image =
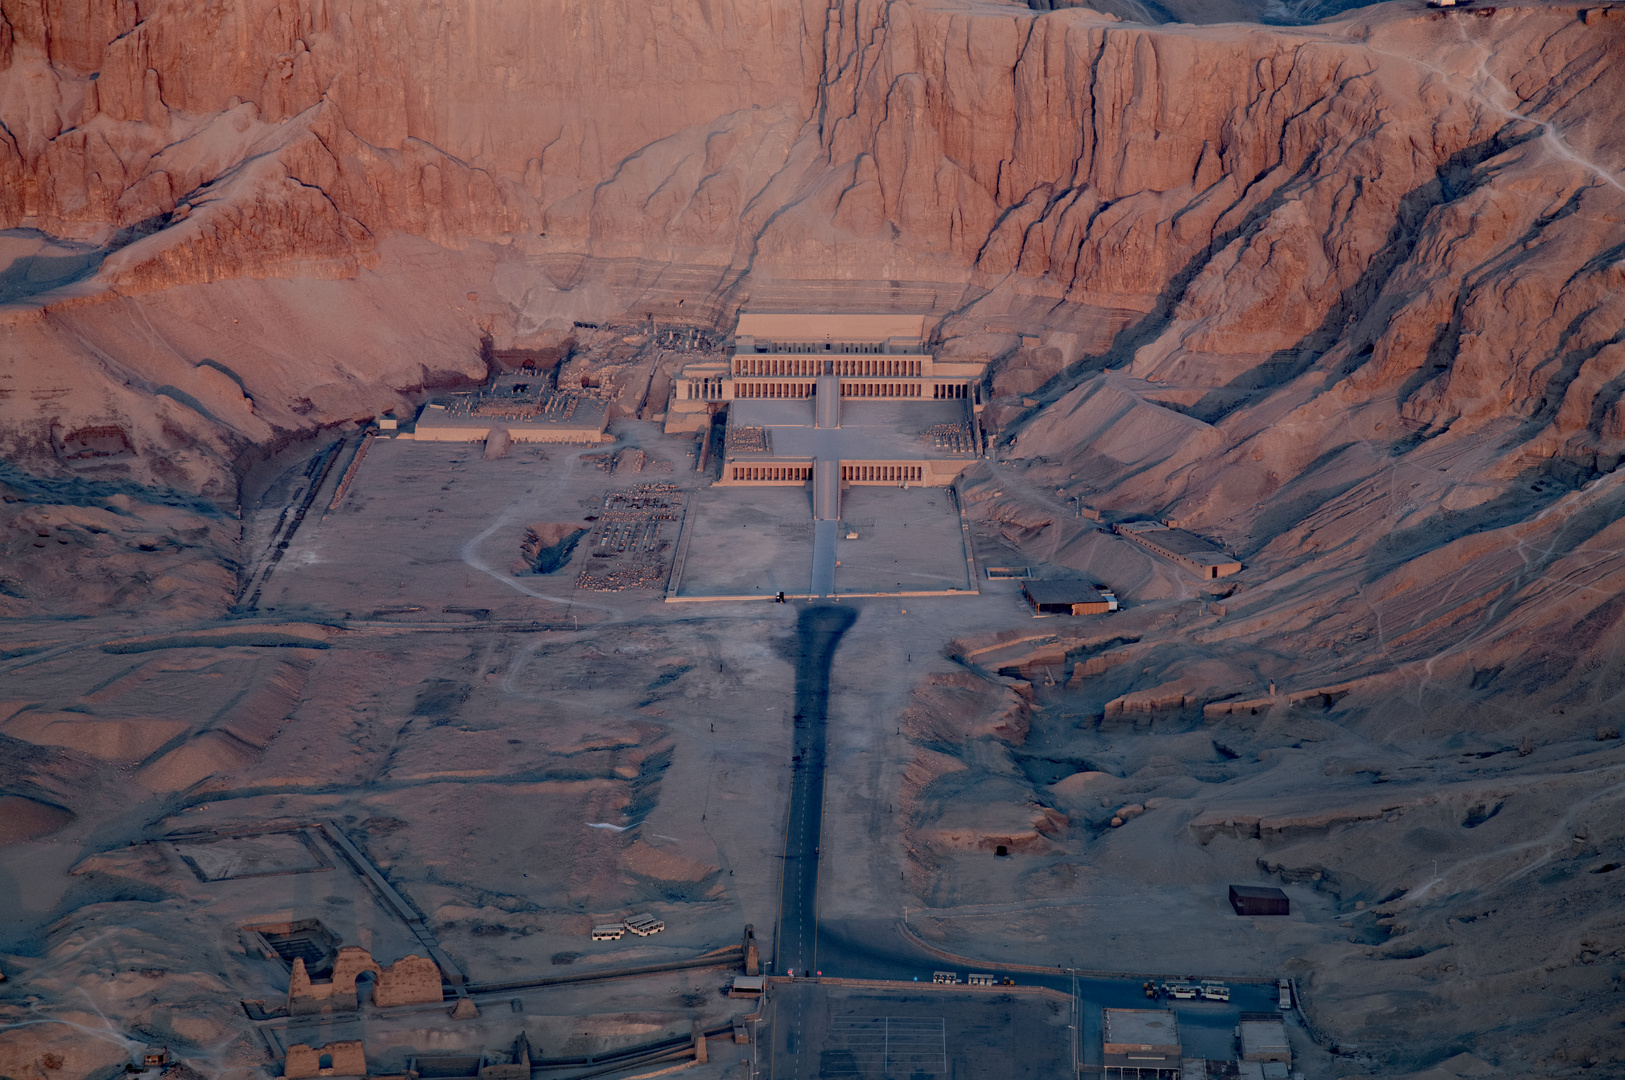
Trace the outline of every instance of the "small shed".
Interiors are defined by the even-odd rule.
[[[1229,889],[1229,900],[1236,914],[1243,916],[1267,916],[1276,915],[1285,916],[1290,914],[1290,900],[1283,891],[1273,887],[1245,886],[1231,885]]]
[[[766,978],[762,976],[735,975],[729,990],[729,997],[761,997],[765,991],[766,985]]]
[[[1118,610],[1117,597],[1103,585],[1085,580],[1028,580],[1023,583],[1023,594],[1038,614],[1069,614],[1074,615],[1099,614]]]
[[[1284,1021],[1278,1015],[1263,1013],[1243,1013],[1240,1019],[1239,1030],[1243,1060],[1250,1062],[1291,1064],[1291,1052]]]

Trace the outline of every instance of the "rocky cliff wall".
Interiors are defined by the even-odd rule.
[[[0,78],[0,225],[83,241],[99,260],[73,289],[82,298],[248,278],[348,279],[400,271],[380,253],[384,237],[403,232],[470,255],[463,287],[500,282],[510,310],[464,330],[517,335],[548,322],[548,306],[612,263],[657,267],[654,286],[723,321],[756,290],[799,280],[938,283],[962,293],[941,328],[951,347],[1000,355],[1002,384],[1057,396],[1103,366],[1124,367],[1167,388],[1157,403],[1235,428],[1225,441],[1290,465],[1323,453],[1247,412],[1261,403],[1308,420],[1382,402],[1372,422],[1461,432],[1518,418],[1517,450],[1497,466],[1509,476],[1552,456],[1611,467],[1625,448],[1617,382],[1625,72],[1614,8],[1548,5],[1443,13],[1388,4],[1314,27],[1142,25],[1081,8],[1044,12],[999,2],[686,3],[385,8],[365,1],[215,6],[5,2]],[[49,289],[16,289],[9,298],[25,318],[72,322]],[[988,330],[1052,336],[1059,347],[1020,354]],[[573,316],[614,316],[618,295],[572,296]],[[994,414],[1014,432],[1024,421],[1017,407]],[[39,426],[25,406],[7,426]]]
[[[700,4],[519,5],[496,2],[466,6],[256,2],[240,5],[104,2],[59,5],[9,1],[2,7],[9,44],[0,57],[0,106],[8,131],[0,146],[0,227],[34,226],[54,235],[105,237],[107,229],[205,209],[216,234],[170,239],[193,254],[164,260],[142,283],[151,286],[242,274],[299,254],[333,259],[366,245],[368,230],[396,228],[454,246],[535,226],[545,208],[569,201],[612,175],[637,153],[681,130],[766,106],[788,105],[804,113],[811,99],[798,5]],[[245,216],[265,222],[252,236],[233,228]]]

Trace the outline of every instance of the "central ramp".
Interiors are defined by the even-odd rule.
[[[832,375],[821,375],[816,380],[815,405],[815,427],[819,429],[837,428],[841,426],[840,413],[840,379]]]
[[[837,521],[840,516],[840,472],[838,460],[816,459],[813,468],[813,516],[815,521]]]
[[[838,460],[817,459],[813,467],[813,506],[814,526],[810,595],[818,597],[834,596],[835,591],[835,576],[840,510],[840,469]]]
[[[839,522],[834,520],[819,520],[814,522],[812,569],[809,593],[815,597],[831,597],[835,595],[835,577]]]

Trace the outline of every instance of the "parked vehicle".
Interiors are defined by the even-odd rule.
[[[636,935],[641,936],[649,936],[659,932],[665,928],[665,923],[647,914],[629,916],[625,921],[626,928]]]
[[[1199,988],[1201,996],[1204,1000],[1224,1002],[1230,1001],[1231,996],[1229,988],[1223,983],[1209,981],[1201,983]]]
[[[1165,983],[1165,988],[1170,997],[1176,1000],[1196,1000],[1199,995],[1199,989],[1195,984],[1180,982]]]
[[[1288,1010],[1292,1008],[1293,1004],[1292,986],[1290,980],[1285,978],[1278,980],[1279,1009]]]
[[[932,982],[938,984],[957,985],[960,981],[956,972],[952,971],[935,971],[933,974]]]
[[[622,923],[595,925],[591,932],[591,940],[598,941],[618,940],[625,934],[626,928]]]
[[[973,986],[994,986],[998,985],[998,977],[992,974],[978,973],[970,973],[967,977],[967,984]]]

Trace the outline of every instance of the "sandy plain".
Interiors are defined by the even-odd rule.
[[[794,603],[665,603],[662,587],[605,593],[576,587],[591,538],[554,574],[527,573],[517,556],[527,522],[593,523],[608,494],[651,482],[698,489],[694,442],[626,421],[615,432],[651,459],[638,474],[611,472],[600,449],[518,447],[491,461],[475,446],[377,440],[343,503],[303,525],[268,581],[255,617],[170,634],[90,634],[10,660],[7,735],[35,749],[17,763],[72,819],[3,852],[16,981],[91,1011],[26,1030],[34,1053],[72,1043],[84,1067],[115,1060],[131,1032],[221,1068],[253,1068],[265,1053],[235,999],[276,1000],[286,973],[242,954],[239,925],[310,916],[389,961],[417,944],[344,869],[200,882],[163,834],[320,819],[340,826],[423,913],[444,949],[479,983],[685,957],[733,943],[746,922],[772,938],[788,757]],[[1298,979],[1313,1026],[1296,1032],[1301,1059],[1319,1074],[1373,1067],[1395,1038],[1420,1046],[1442,1025],[1456,1028],[1462,1051],[1484,1048],[1483,980],[1499,984],[1501,1046],[1539,1045],[1554,1010],[1604,1023],[1612,969],[1592,961],[1612,879],[1606,875],[1619,740],[1588,730],[1532,747],[1493,733],[1445,735],[1394,727],[1392,685],[1371,706],[1381,737],[1345,720],[1360,688],[1289,699],[1259,685],[1246,707],[1128,693],[1152,671],[1135,658],[1215,632],[1261,573],[1204,585],[1071,512],[1075,539],[1036,545],[989,505],[1035,487],[1030,464],[978,464],[962,486],[982,564],[1018,562],[1117,581],[1126,610],[1110,616],[1033,620],[1014,581],[980,581],[975,595],[840,600],[860,613],[834,662],[820,918],[861,935],[898,923],[949,952],[1014,964]],[[656,1038],[735,1013],[704,971],[588,993],[528,990],[515,1014],[450,1028],[373,1015],[322,1037],[364,1036],[376,1068],[403,1068],[412,1052],[493,1049],[523,1028],[539,1045],[577,1045],[553,1030],[566,1017],[628,1010],[627,1031]],[[919,524],[958,543],[942,489],[857,491],[850,505],[881,534]],[[1237,919],[1223,899],[1226,883],[1277,883],[1294,901],[1289,919]],[[587,943],[589,925],[637,910],[665,919],[667,931],[646,941]],[[1554,905],[1591,915],[1540,936],[1505,935],[1507,922],[1536,919]],[[1546,974],[1553,946],[1579,950],[1563,978]],[[787,488],[767,497],[787,520],[807,496]],[[926,544],[910,572],[929,574],[948,557]],[[734,511],[765,516],[756,490]]]

